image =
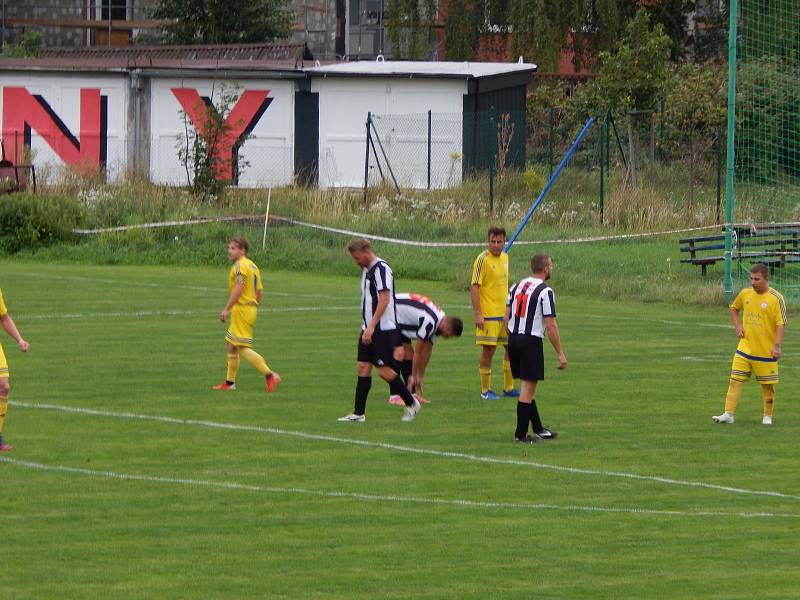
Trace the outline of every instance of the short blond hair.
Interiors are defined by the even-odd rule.
[[[353,238],[347,247],[348,251],[351,253],[358,251],[365,251],[371,249],[371,245],[370,241],[364,238]]]

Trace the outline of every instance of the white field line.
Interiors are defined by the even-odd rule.
[[[150,476],[54,465],[19,460],[2,456],[0,461],[27,469],[130,481],[204,487],[229,490],[312,496],[321,498],[348,499],[406,505],[410,503],[428,505],[461,507],[466,508],[513,510],[519,509],[598,513],[607,513],[680,517],[749,518],[800,518],[798,514],[762,512],[683,511],[671,510],[645,509],[634,507],[606,507],[586,505],[559,505],[553,504],[496,502],[459,499],[430,498],[411,496],[384,495],[339,491],[325,491],[295,487],[287,488],[271,486],[259,486],[234,482],[201,480],[158,476]]]
[[[747,489],[695,481],[672,479],[658,476],[561,466],[514,459],[495,458],[464,453],[413,447],[326,435],[317,434],[252,425],[244,425],[192,419],[183,419],[134,413],[119,412],[37,403],[15,401],[10,404],[18,407],[123,419],[129,419],[234,431],[242,431],[271,434],[366,447],[488,464],[520,466],[547,470],[564,473],[655,482],[660,484],[708,489],[735,494],[755,495],[794,500],[800,500],[800,496],[771,491]]]

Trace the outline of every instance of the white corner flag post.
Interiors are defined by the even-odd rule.
[[[270,208],[271,192],[271,188],[269,188],[268,193],[268,197],[264,224],[262,242],[262,251],[265,250],[268,222]]]

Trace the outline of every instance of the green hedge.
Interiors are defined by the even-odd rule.
[[[62,197],[44,196],[23,193],[0,195],[0,252],[15,253],[23,249],[45,245],[52,242],[65,240],[73,236],[70,232],[80,222],[81,206],[76,200]]]

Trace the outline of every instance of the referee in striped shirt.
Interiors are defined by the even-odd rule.
[[[347,248],[356,264],[362,268],[361,283],[361,300],[362,324],[357,353],[357,382],[353,412],[338,419],[341,422],[364,422],[366,403],[372,381],[372,366],[376,367],[381,378],[389,384],[390,392],[401,397],[405,406],[402,421],[413,421],[421,406],[404,384],[394,351],[400,344],[400,335],[396,318],[395,294],[393,273],[388,264],[373,253],[370,242],[362,238],[354,238]]]
[[[552,259],[547,254],[535,254],[531,261],[532,274],[511,287],[507,303],[507,311],[509,338],[508,348],[513,376],[521,380],[521,388],[517,406],[517,423],[514,442],[528,444],[544,440],[551,440],[557,437],[556,432],[545,428],[542,424],[534,397],[538,382],[544,379],[544,364],[543,339],[545,331],[557,355],[560,369],[566,368],[567,360],[562,347],[556,317],[554,292],[546,283],[550,278],[553,267]],[[529,421],[532,426],[533,436],[528,434]]]

